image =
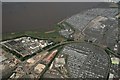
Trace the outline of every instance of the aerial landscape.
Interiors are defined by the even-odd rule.
[[[5,26],[8,26],[12,24],[17,25],[17,21],[14,14],[13,20],[14,18],[16,21],[10,23],[8,22],[6,16],[6,12],[9,15],[6,9],[6,7],[10,5],[14,5],[15,3],[11,4],[7,3],[3,3],[3,32],[2,39],[0,42],[1,49],[0,56],[0,70],[2,73],[2,80],[27,79],[44,80],[52,78],[53,79],[70,80],[74,79],[81,80],[90,80],[90,79],[94,80],[98,79],[99,80],[119,80],[120,76],[120,28],[119,24],[120,16],[120,12],[119,7],[120,3],[116,3],[106,3],[110,5],[104,8],[103,5],[98,5],[103,7],[96,7],[95,3],[93,7],[84,9],[78,12],[78,14],[76,10],[75,14],[68,14],[72,16],[62,17],[59,22],[59,20],[57,20],[58,22],[51,21],[50,25],[45,25],[49,27],[53,23],[52,27],[51,27],[46,30],[44,30],[45,28],[40,27],[40,31],[36,29],[39,29],[37,28],[32,30],[33,26],[33,24],[31,28],[32,29],[22,31],[25,26],[17,29],[16,28],[16,32],[15,29],[9,29]],[[20,11],[19,15],[22,13]],[[12,12],[11,10],[11,14],[12,16]],[[5,23],[6,18],[7,20]],[[92,2],[91,5],[93,5]],[[23,3],[22,6],[24,5]],[[33,14],[28,14],[31,15]]]

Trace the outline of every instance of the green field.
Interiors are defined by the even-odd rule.
[[[7,33],[2,35],[2,40],[6,40],[16,38],[22,36],[29,36],[40,39],[49,39],[54,41],[57,42],[65,41],[66,39],[59,34],[58,32],[60,29],[58,25],[54,25],[53,28],[54,26],[54,30],[44,32],[38,31],[31,31],[21,32],[11,33]]]

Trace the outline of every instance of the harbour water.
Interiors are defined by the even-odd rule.
[[[73,3],[67,2],[62,3],[44,2],[26,2],[13,2],[7,3],[9,2],[5,2],[3,3],[2,4],[2,33],[20,32],[27,31],[44,31],[53,30],[53,25],[63,20],[64,19],[76,14],[80,12],[91,8],[102,7],[108,7],[108,3],[104,3],[88,2],[77,2]]]

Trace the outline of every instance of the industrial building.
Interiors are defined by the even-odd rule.
[[[38,64],[34,69],[35,72],[39,74],[44,70],[45,66],[46,65],[40,64]]]
[[[4,46],[8,49],[12,51],[13,51],[19,55],[23,57],[34,54],[35,53],[48,46],[53,44],[53,42],[51,41],[45,40],[41,40],[30,37],[21,37],[19,38],[13,39],[1,42],[2,46]]]

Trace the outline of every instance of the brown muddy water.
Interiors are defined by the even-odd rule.
[[[58,3],[54,2],[6,2],[2,3],[2,33],[20,32],[25,31],[44,31],[53,30],[53,25],[63,20],[64,19],[76,14],[80,12],[91,8],[102,7],[108,7],[109,4],[108,3],[104,3],[88,2],[57,2]]]

